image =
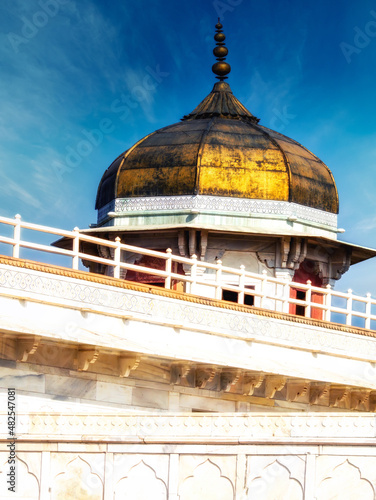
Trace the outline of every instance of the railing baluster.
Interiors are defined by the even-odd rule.
[[[72,259],[72,269],[77,270],[79,269],[79,242],[80,244],[79,235],[79,228],[75,227],[73,230],[74,235],[73,240],[73,249],[74,255]]]
[[[327,293],[325,296],[325,304],[326,308],[325,313],[325,320],[330,322],[331,320],[331,304],[332,292],[332,288],[330,284],[328,284],[326,285]]]
[[[15,242],[13,246],[13,257],[15,258],[19,258],[20,254],[20,244],[21,224],[21,217],[20,213],[15,215],[15,220],[16,222],[14,226],[14,238]]]
[[[221,301],[222,297],[222,281],[221,283],[222,277],[222,262],[221,260],[217,260],[217,266],[218,266],[216,270],[216,277],[215,286],[216,284],[215,293],[215,298]]]
[[[244,265],[240,265],[241,273],[239,277],[239,285],[240,291],[238,294],[238,303],[240,304],[244,304],[245,288],[245,267]]]
[[[169,247],[166,251],[168,257],[167,257],[166,261],[165,270],[168,275],[165,279],[165,288],[170,289],[171,289],[172,279],[171,280],[172,264],[172,249],[170,248]]]
[[[306,292],[306,296],[305,303],[306,301],[305,312],[305,317],[311,318],[312,298],[312,291],[311,286],[312,288],[312,284],[311,280],[307,280],[307,282],[308,288]]]
[[[352,290],[350,289],[348,289],[347,305],[346,310],[346,324],[347,326],[351,326],[352,322],[352,305],[353,301],[352,294]]]
[[[267,285],[267,271],[264,269],[262,272],[261,288],[260,307],[260,308],[264,308],[265,306],[266,291]]]
[[[114,253],[114,264],[115,262],[114,271],[114,277],[116,278],[120,278],[120,269],[121,255],[121,251],[120,244],[121,240],[120,237],[115,237],[115,241],[117,245],[115,248]]]
[[[291,283],[287,282],[283,285],[283,294],[282,311],[285,313],[289,313],[289,309],[290,289],[290,284]]]
[[[371,327],[371,295],[372,294],[368,293],[366,295],[367,300],[366,305],[366,310],[365,327],[366,329],[370,329]]]
[[[197,257],[194,253],[191,258],[192,262],[191,267],[191,280],[192,278],[190,289],[190,293],[195,295],[196,291],[197,269]]]

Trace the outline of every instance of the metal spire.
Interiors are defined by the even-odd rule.
[[[226,37],[222,30],[222,25],[220,22],[220,18],[218,18],[218,22],[215,27],[216,29],[216,33],[214,37],[217,46],[213,49],[213,53],[217,59],[217,62],[212,67],[213,72],[220,81],[227,79],[226,75],[230,73],[231,69],[230,65],[224,61],[228,53],[228,49],[225,45],[224,41]]]

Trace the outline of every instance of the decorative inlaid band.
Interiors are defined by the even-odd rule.
[[[19,442],[26,440],[51,441],[81,441],[84,435],[89,442],[100,436],[102,442],[153,442],[179,442],[184,443],[187,439],[189,444],[202,442],[237,444],[240,438],[243,444],[268,441],[304,443],[309,438],[311,443],[329,442],[359,444],[359,440],[366,440],[370,444],[376,440],[375,417],[368,415],[343,415],[331,413],[303,415],[297,414],[275,414],[255,413],[251,415],[239,414],[197,415],[193,414],[133,415],[121,413],[113,414],[57,413],[41,413],[19,414],[18,421]],[[0,433],[0,441],[7,439],[5,433]]]
[[[101,209],[98,214],[98,221],[105,219],[109,211],[115,211],[116,214],[144,211],[162,211],[191,210],[234,213],[249,215],[265,216],[293,217],[307,221],[328,226],[334,229],[337,227],[337,215],[335,214],[293,203],[283,201],[263,200],[256,200],[241,198],[208,196],[204,195],[197,195],[193,196],[165,196],[155,197],[121,198],[111,202]]]

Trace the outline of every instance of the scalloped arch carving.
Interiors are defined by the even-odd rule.
[[[39,500],[39,482],[35,475],[29,471],[28,464],[16,456],[16,492],[8,491],[9,484],[7,484],[9,468],[8,461],[3,464],[0,474],[0,484],[1,500],[15,500],[20,499]]]
[[[355,497],[363,500],[375,500],[375,492],[370,481],[362,477],[360,469],[347,460],[346,461],[335,467],[330,476],[322,480],[317,490],[316,500],[338,499],[345,500],[353,500]]]
[[[52,484],[51,500],[74,500],[79,499],[102,500],[103,496],[103,485],[101,480],[98,475],[93,473],[89,464],[79,456],[78,456],[67,464],[65,472],[60,473],[53,479]]]
[[[220,468],[208,459],[194,469],[192,476],[187,477],[183,482],[179,490],[180,500],[195,500],[199,499],[212,500],[234,500],[234,489],[231,481],[227,477],[223,476]]]
[[[291,472],[276,460],[264,468],[262,474],[251,481],[249,487],[247,500],[262,498],[264,500],[283,500],[287,499],[292,500],[303,500],[303,488],[299,481],[291,477]]]
[[[133,500],[167,500],[167,488],[164,482],[158,478],[155,470],[143,461],[140,461],[139,463],[131,468],[127,476],[119,480],[115,489],[114,500],[122,500],[126,498],[130,498]]]

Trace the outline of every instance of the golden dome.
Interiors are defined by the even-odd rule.
[[[218,19],[215,36],[216,46],[213,52],[217,59],[212,69],[219,81],[215,84],[211,93],[188,115],[183,118],[181,123],[174,124],[156,131],[141,140],[117,158],[105,173],[99,185],[96,203],[98,211],[116,199],[188,195],[201,195],[291,202],[332,213],[338,213],[338,195],[333,176],[327,166],[303,146],[283,135],[259,125],[259,120],[246,109],[233,94],[228,84],[224,82],[232,68],[225,61],[228,51],[224,43],[225,37]]]
[[[96,208],[101,208],[116,198],[149,197],[187,195],[206,195],[267,200],[287,201],[338,214],[338,194],[332,173],[322,161],[297,142],[281,134],[259,125],[257,120],[233,95],[228,84],[222,81],[215,84],[212,91],[193,112],[183,118],[182,122],[160,129],[142,139],[131,148],[119,156],[105,172],[98,189]]]

